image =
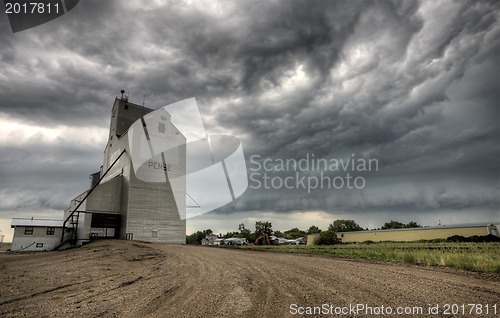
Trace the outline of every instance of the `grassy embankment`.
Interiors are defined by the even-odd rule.
[[[11,244],[10,242],[8,243],[0,243],[0,250],[5,250],[9,248],[10,248]]]
[[[264,250],[279,252],[322,255],[342,257],[370,259],[394,262],[435,266],[447,266],[461,269],[481,272],[500,273],[500,243],[433,243],[411,242],[383,242],[379,243],[369,243],[347,244],[328,246],[244,246],[243,249]]]

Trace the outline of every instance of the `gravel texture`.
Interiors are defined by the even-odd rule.
[[[500,275],[475,273],[451,269],[403,265],[313,256],[251,251],[223,248],[145,243],[126,241],[100,241],[78,248],[64,251],[31,254],[0,253],[0,317],[295,317],[303,315],[293,314],[293,308],[323,306],[345,307],[363,304],[379,308],[423,307],[423,314],[404,315],[404,317],[500,317]],[[468,304],[497,305],[497,313],[478,315],[468,313]],[[310,314],[303,317],[387,317],[391,315],[371,315],[363,311],[356,315],[352,311],[342,315]],[[465,305],[466,315],[444,315],[445,304]],[[428,313],[429,304],[440,306],[440,314]],[[393,317],[402,317],[394,312]]]

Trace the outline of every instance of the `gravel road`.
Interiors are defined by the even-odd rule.
[[[481,317],[475,314],[481,307],[484,317],[500,317],[500,275],[482,274],[443,268],[433,268],[312,256],[238,250],[234,249],[144,243],[125,241],[101,241],[79,248],[65,251],[30,254],[0,254],[0,317],[328,317]],[[458,304],[458,314],[451,315],[457,307],[449,307],[450,316],[445,314],[446,304]],[[324,314],[314,312],[314,307],[320,307]],[[497,307],[497,314],[492,313],[494,303]],[[411,314],[406,315],[396,312],[403,310]],[[434,313],[437,304],[439,313]],[[486,304],[489,312],[486,316]],[[463,309],[467,314],[461,315]]]

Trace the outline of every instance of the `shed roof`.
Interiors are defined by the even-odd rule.
[[[11,228],[15,228],[17,226],[23,226],[42,227],[63,227],[63,220],[38,219],[28,218],[12,218]]]

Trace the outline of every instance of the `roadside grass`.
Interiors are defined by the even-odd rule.
[[[0,247],[10,247],[11,245],[11,243],[9,242],[7,243],[0,243]]]
[[[368,242],[370,243],[343,244],[327,246],[243,246],[242,249],[291,253],[323,255],[340,257],[370,259],[402,263],[436,266],[447,266],[471,271],[495,273],[500,273],[500,243],[452,243],[448,242],[436,243],[412,242],[384,242],[378,243]]]

